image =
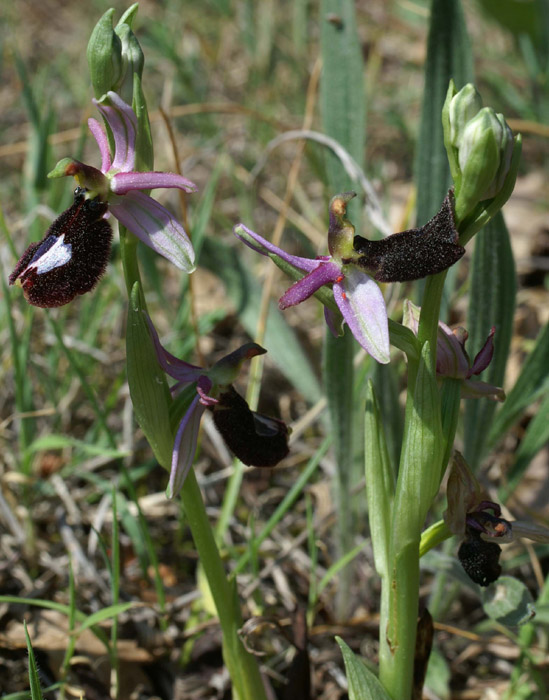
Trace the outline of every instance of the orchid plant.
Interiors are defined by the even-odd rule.
[[[365,390],[365,465],[370,528],[375,566],[381,582],[378,679],[342,645],[350,682],[350,699],[409,700],[415,675],[420,557],[453,534],[462,540],[457,556],[470,579],[484,587],[496,582],[501,572],[499,544],[518,534],[549,542],[546,530],[503,518],[501,506],[487,495],[461,455],[454,451],[461,399],[505,401],[504,389],[477,378],[492,362],[499,329],[486,327],[487,339],[472,361],[464,348],[469,333],[461,327],[453,329],[439,319],[446,272],[464,256],[469,240],[498,213],[514,189],[522,140],[513,134],[503,116],[484,106],[472,83],[458,91],[451,81],[442,112],[445,145],[453,184],[433,217],[420,226],[377,239],[357,234],[346,211],[356,192],[335,193],[328,206],[327,254],[311,259],[292,254],[241,222],[233,228],[236,238],[257,253],[271,258],[294,282],[278,301],[281,311],[315,297],[323,304],[326,324],[335,338],[342,336],[345,324],[373,364],[388,365],[395,356],[390,347],[404,351],[407,363],[407,387],[404,429],[398,467],[391,462],[375,387],[370,381]],[[69,157],[59,161],[48,177],[75,177],[74,203],[53,222],[42,241],[29,244],[8,280],[20,284],[30,304],[47,308],[63,305],[92,290],[107,268],[112,238],[111,219],[117,220],[122,240],[121,253],[129,296],[127,332],[128,381],[135,414],[160,464],[168,471],[167,498],[181,498],[222,629],[224,656],[237,700],[265,700],[269,696],[256,659],[241,641],[242,615],[233,584],[227,576],[194,471],[201,422],[207,410],[230,451],[245,465],[273,468],[288,455],[290,430],[282,421],[253,410],[233,386],[245,363],[268,351],[250,341],[206,368],[186,361],[167,351],[149,312],[136,258],[136,237],[187,275],[195,271],[195,253],[189,235],[171,212],[147,193],[151,189],[175,188],[191,194],[197,187],[181,174],[152,171],[152,143],[141,85],[142,52],[131,28],[135,5],[113,30],[110,10],[95,28],[88,51],[96,107],[103,122],[91,118],[87,125],[99,148],[100,168]],[[404,299],[402,324],[389,317],[383,285],[426,279],[421,307]],[[446,490],[448,507],[442,520],[424,529],[449,464],[451,469]]]

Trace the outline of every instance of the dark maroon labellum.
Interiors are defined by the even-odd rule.
[[[465,250],[458,242],[458,233],[455,226],[453,193],[450,189],[439,212],[421,228],[412,229],[391,235],[384,239],[371,241],[360,236],[355,236],[353,242],[354,250],[361,255],[356,259],[348,260],[364,268],[379,282],[399,282],[416,280],[443,271],[452,265],[464,255]]]
[[[501,567],[499,564],[499,558],[501,551],[501,547],[495,543],[486,541],[482,539],[479,532],[467,527],[467,537],[462,543],[458,551],[458,557],[463,568],[469,577],[476,583],[484,587],[498,579],[501,573]]]
[[[86,293],[94,287],[105,270],[109,258],[112,235],[110,224],[103,218],[109,205],[97,199],[86,199],[86,189],[77,187],[74,194],[74,203],[53,222],[42,241],[30,245],[21,258],[9,278],[10,285],[20,281],[25,297],[30,304],[45,308],[61,306],[73,300],[77,295]]]
[[[288,430],[284,422],[251,411],[245,400],[231,387],[218,396],[219,402],[213,407],[213,421],[228,447],[238,459],[248,466],[265,467],[275,467],[288,453]]]

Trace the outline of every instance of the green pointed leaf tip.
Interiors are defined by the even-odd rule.
[[[349,700],[391,700],[390,696],[381,684],[377,677],[367,667],[362,660],[354,654],[347,644],[340,638],[336,636],[336,640],[340,648],[343,656],[347,678],[349,686]]]
[[[533,598],[527,587],[518,579],[508,576],[502,576],[482,592],[483,607],[487,615],[492,619],[508,627],[514,627],[522,625],[530,621],[536,614]]]
[[[110,90],[116,90],[122,74],[122,44],[119,37],[113,30],[113,23],[114,7],[104,13],[93,30],[87,48],[87,57],[93,89],[96,98],[99,99]]]
[[[164,374],[157,361],[154,346],[142,311],[141,294],[139,285],[137,281],[132,289],[128,312],[126,341],[127,357],[127,371],[130,393],[136,417],[159,463],[167,469],[170,468],[173,445],[173,436],[170,426],[170,408],[171,398]]]

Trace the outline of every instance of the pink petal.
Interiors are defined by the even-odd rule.
[[[193,463],[196,451],[201,417],[206,407],[199,403],[199,398],[198,394],[193,400],[183,418],[180,424],[175,437],[170,476],[166,494],[169,499],[173,498],[178,494]]]
[[[160,172],[121,172],[114,175],[111,181],[111,191],[116,194],[123,195],[130,191],[137,190],[163,188],[177,188],[189,192],[193,192],[197,191],[196,185],[189,180],[177,174]]]
[[[132,191],[125,195],[118,197],[109,204],[109,210],[126,228],[143,242],[154,250],[168,259],[179,268],[190,274],[194,269],[195,254],[192,245],[187,235],[182,227],[169,211],[155,200],[139,191]]]
[[[317,268],[321,262],[331,260],[327,257],[316,259],[305,258],[288,254],[280,248],[274,245],[264,238],[242,224],[238,224],[233,229],[234,234],[249,247],[263,255],[274,254],[298,269],[303,271],[310,272]]]
[[[324,285],[335,282],[341,275],[340,269],[336,264],[329,262],[318,262],[318,266],[291,286],[279,300],[279,308],[282,310],[300,303],[308,298]]]
[[[111,167],[111,158],[106,134],[103,128],[96,119],[90,118],[88,121],[88,126],[92,134],[96,141],[100,151],[102,161],[101,164],[101,172],[106,173]]]
[[[148,315],[144,312],[145,317],[155,348],[157,359],[163,371],[171,377],[178,380],[179,383],[186,384],[197,381],[204,374],[204,370],[200,367],[191,364],[179,359],[167,351],[162,345],[155,327]]]
[[[113,135],[115,143],[115,148],[114,159],[112,163],[112,168],[119,171],[126,172],[134,171],[135,165],[135,146],[137,127],[137,120],[132,108],[123,101],[115,92],[110,91],[106,94],[110,98],[111,105],[105,105],[100,103],[96,100],[92,100],[108,123]]]
[[[364,273],[349,266],[342,281],[334,283],[333,290],[335,300],[345,320],[358,343],[375,359],[379,362],[385,364],[390,361],[390,355],[388,321],[386,308],[382,292],[376,282]]]

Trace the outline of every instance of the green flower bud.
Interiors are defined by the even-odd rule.
[[[135,35],[128,24],[118,24],[114,31],[120,39],[122,48],[122,65],[121,78],[115,91],[128,103],[132,103],[133,93],[133,76],[136,72],[141,79],[144,63],[144,55],[139,43]]]
[[[87,49],[87,57],[93,89],[96,98],[99,99],[110,90],[115,90],[121,78],[122,70],[122,46],[120,38],[113,30],[112,22],[115,9],[111,8],[100,18],[91,35]]]
[[[482,100],[480,95],[476,88],[473,84],[469,83],[456,94],[450,101],[449,108],[450,142],[454,147],[458,147],[465,125],[482,109]]]
[[[121,41],[121,48],[122,68],[119,82],[115,91],[130,105],[133,101],[133,96],[134,74],[137,74],[141,80],[144,63],[144,55],[140,45],[136,37],[131,28],[133,20],[138,10],[138,4],[136,3],[125,12],[116,26],[114,31]]]
[[[456,212],[459,220],[475,207],[478,202],[494,197],[502,186],[509,168],[513,147],[513,136],[502,115],[496,115],[493,109],[487,107],[482,109],[471,119],[466,124],[457,143],[459,168],[461,172],[461,183],[456,195]]]

